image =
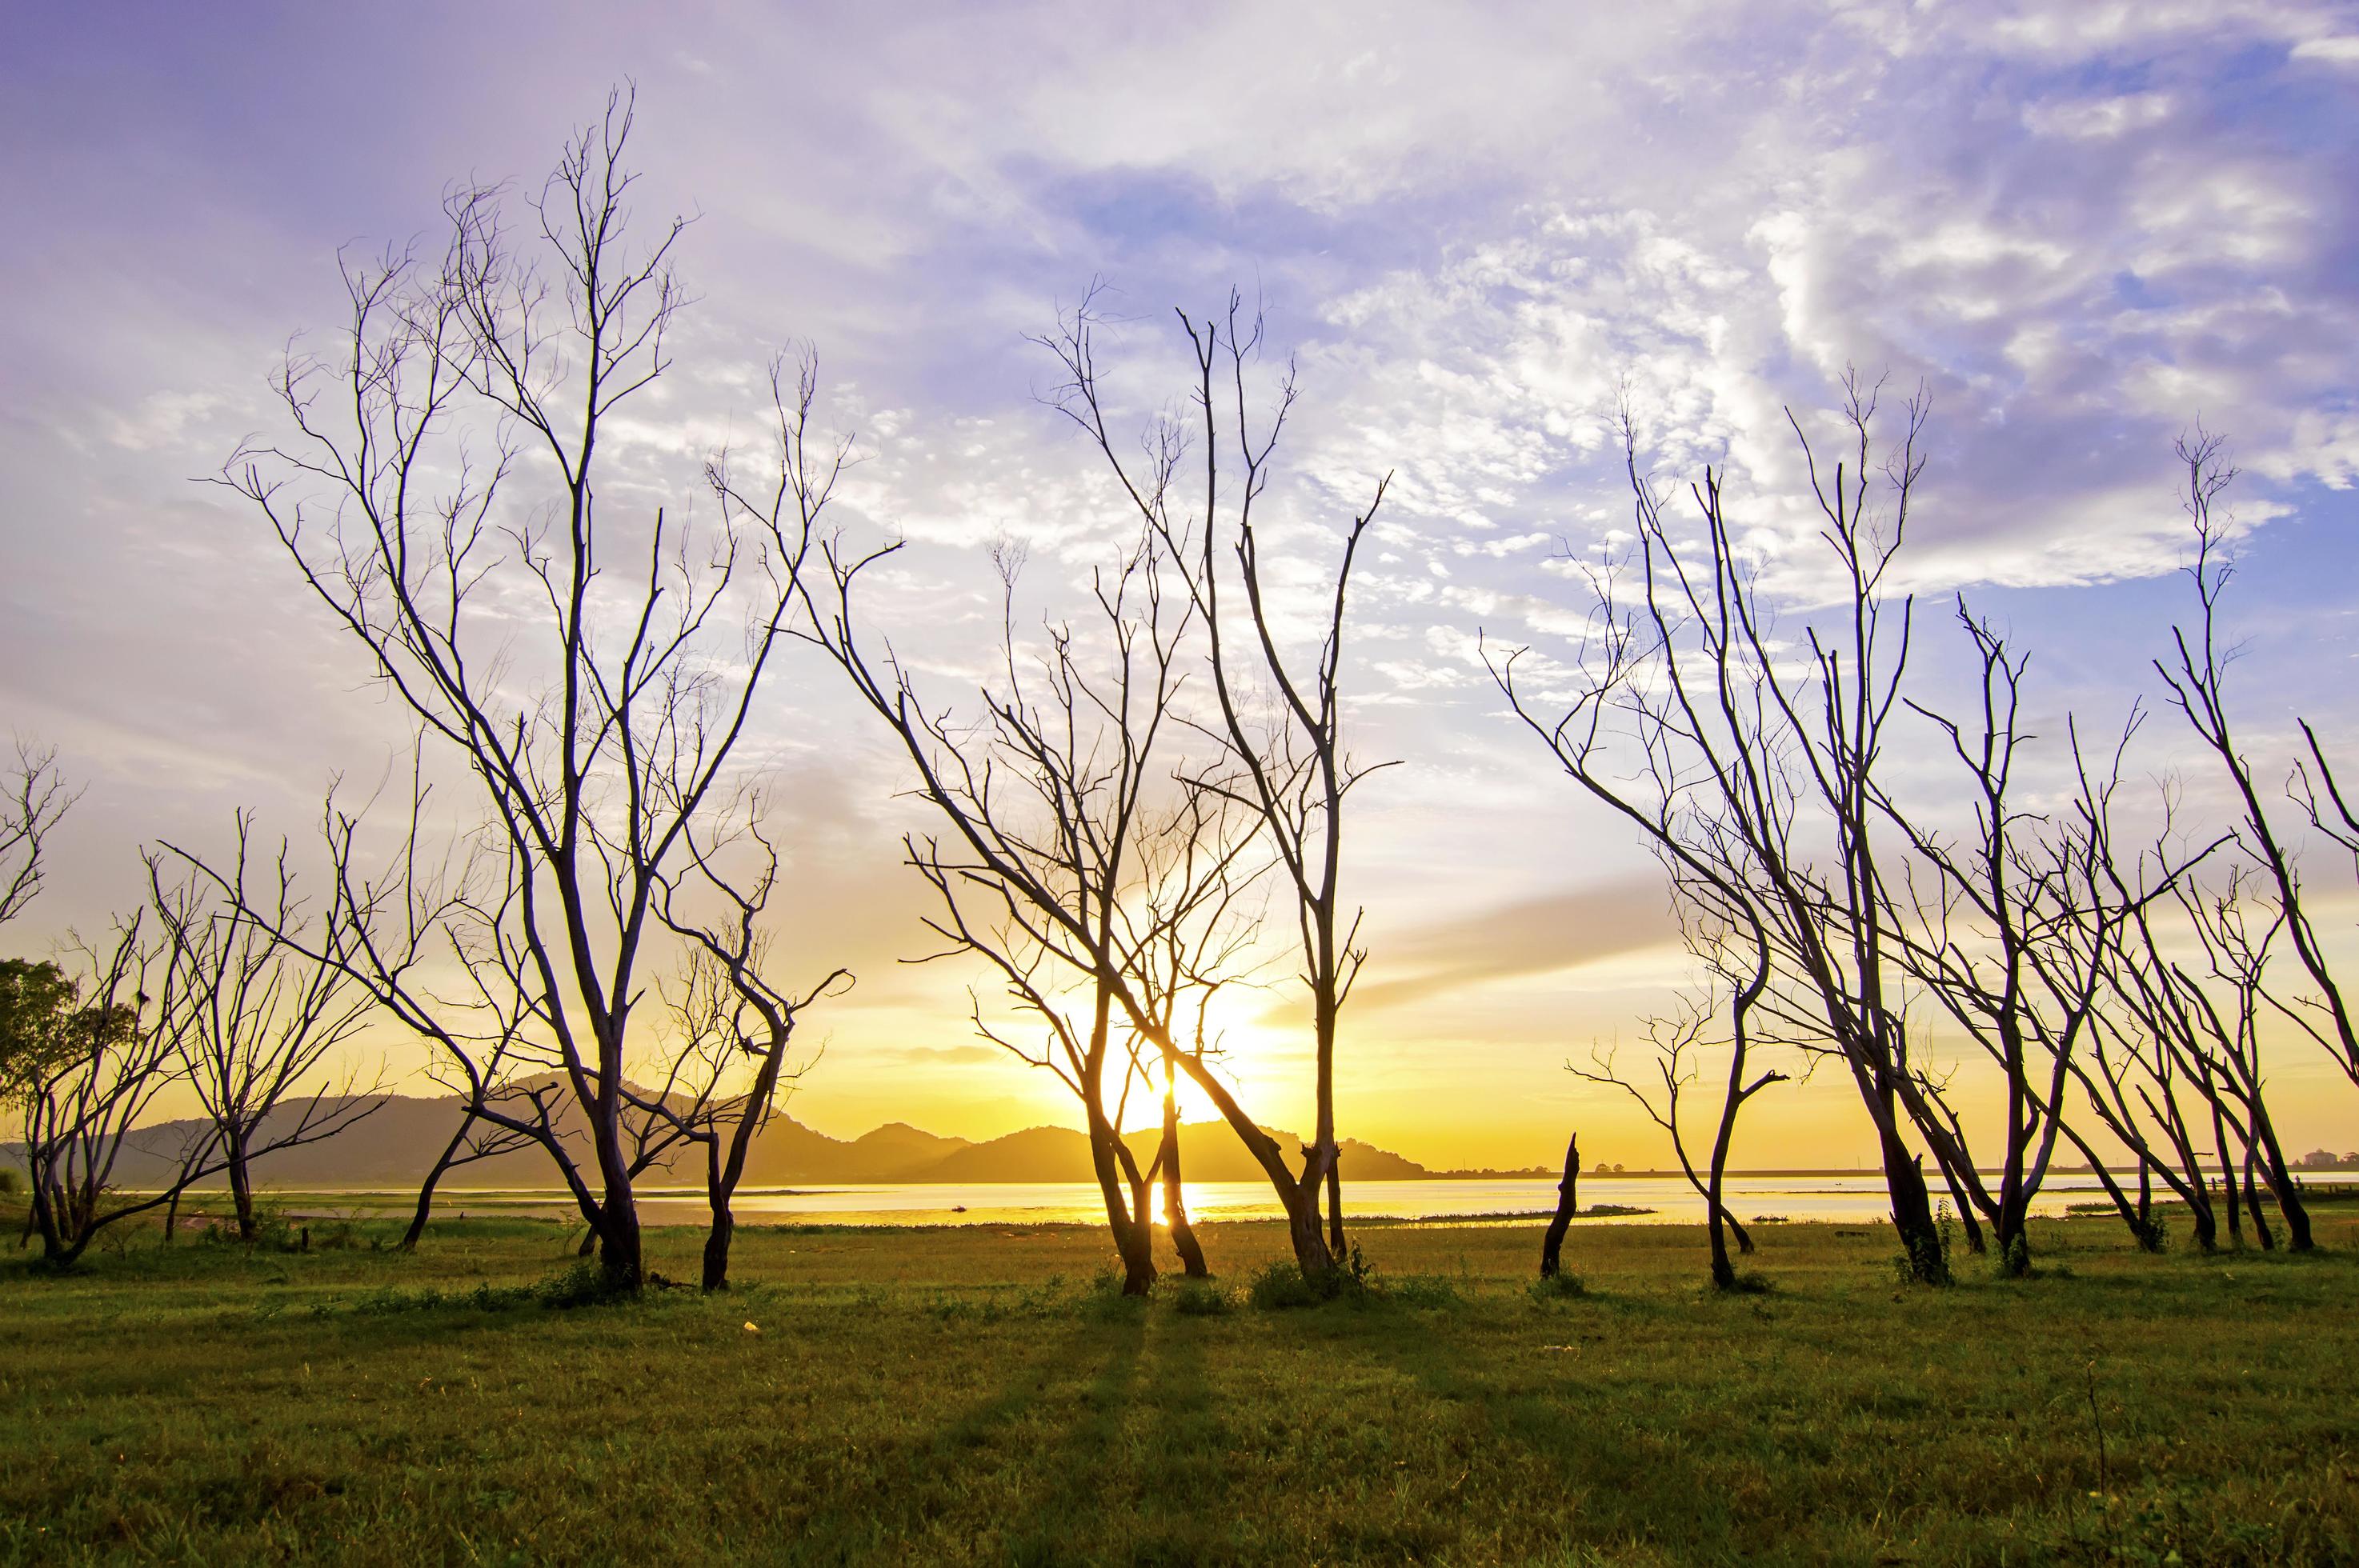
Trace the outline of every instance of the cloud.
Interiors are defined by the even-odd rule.
[[[1385,944],[1383,973],[1398,976],[1359,985],[1351,1001],[1367,1013],[1397,1009],[1472,989],[1497,980],[1546,974],[1640,951],[1676,940],[1679,932],[1659,881],[1633,880],[1523,900],[1408,933]]]
[[[1106,341],[1120,437],[1184,403],[1190,367],[1169,308],[1217,306],[1234,283],[1270,310],[1263,400],[1290,353],[1301,392],[1263,509],[1288,635],[1311,626],[1338,529],[1394,476],[1353,600],[1351,715],[1365,752],[1408,763],[1369,781],[1348,871],[1377,939],[1362,1003],[1389,1013],[1444,996],[1537,1037],[1556,974],[1669,939],[1644,856],[1579,807],[1504,718],[1473,639],[1535,643],[1529,669],[1554,686],[1590,609],[1574,562],[1626,538],[1630,503],[1614,418],[1626,397],[1648,472],[1671,491],[1713,466],[1777,596],[1803,605],[1825,585],[1788,408],[1823,443],[1844,366],[1886,377],[1887,409],[1921,385],[1935,411],[1906,586],[2006,599],[2080,702],[2126,700],[2147,653],[2117,595],[2150,621],[2185,543],[2169,449],[2198,419],[2235,439],[2239,522],[2256,560],[2239,600],[2276,657],[2250,689],[2342,721],[2354,700],[2310,672],[2343,666],[2351,633],[2315,597],[2346,576],[2348,498],[2359,475],[2359,201],[2355,41],[2343,6],[2281,0],[2026,0],[2009,5],[1667,3],[1642,8],[1206,6],[1178,23],[1062,1],[962,10],[715,7],[689,51],[635,8],[594,5],[560,35],[523,10],[414,17],[392,34],[361,13],[315,6],[229,35],[185,9],[130,31],[46,7],[0,69],[0,131],[41,153],[9,174],[18,243],[1,247],[0,704],[95,780],[39,923],[92,925],[136,871],[125,846],[254,806],[270,830],[304,831],[329,775],[369,776],[402,739],[349,646],[307,605],[259,521],[190,481],[274,420],[263,378],[292,332],[339,319],[336,248],[427,238],[451,178],[533,178],[625,66],[639,75],[642,214],[697,213],[679,253],[696,296],[667,395],[631,406],[609,515],[701,505],[695,469],[715,445],[758,452],[768,356],[806,338],[821,349],[828,422],[860,439],[837,519],[855,538],[910,541],[868,584],[865,611],[945,702],[966,700],[998,626],[987,544],[1027,540],[1029,602],[1052,609],[1134,524],[1096,458],[1041,402],[1056,367],[1026,339],[1099,276],[1125,321]],[[897,1043],[962,1029],[964,975],[896,963],[924,946],[894,842],[919,808],[830,670],[790,660],[757,728],[797,852],[784,946],[862,969],[823,1079],[848,1096],[897,1094]],[[925,1092],[983,1103],[946,1059]]]
[[[2345,34],[2307,39],[2295,46],[2290,52],[2292,59],[2315,60],[2347,68],[2359,67],[2359,35]]]

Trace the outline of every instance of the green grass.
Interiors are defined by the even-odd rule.
[[[1882,1227],[1786,1224],[1760,1236],[1765,1292],[1722,1297],[1701,1290],[1701,1240],[1685,1227],[1580,1226],[1566,1245],[1579,1291],[1532,1290],[1538,1226],[1362,1226],[1375,1284],[1314,1303],[1254,1305],[1248,1287],[1284,1244],[1275,1225],[1201,1227],[1220,1280],[1128,1303],[1107,1289],[1103,1239],[1082,1227],[910,1230],[786,1227],[741,1230],[735,1292],[656,1291],[636,1305],[549,1306],[572,1255],[565,1227],[512,1217],[440,1224],[415,1258],[368,1249],[398,1227],[365,1222],[304,1253],[135,1238],[64,1277],[0,1266],[0,1561],[1221,1563],[2190,1563],[2359,1561],[2359,1361],[2352,1357],[2359,1224],[2326,1211],[2322,1255],[2136,1256],[2094,1219],[2038,1225],[2038,1277],[2003,1282],[1968,1259],[1951,1290],[1898,1289]],[[697,1231],[652,1232],[656,1269],[692,1279]]]

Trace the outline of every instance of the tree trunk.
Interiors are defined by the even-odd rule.
[[[241,1242],[250,1247],[257,1238],[257,1226],[255,1212],[245,1130],[239,1128],[231,1131],[227,1139],[226,1169]]]
[[[2222,1106],[2212,1085],[2207,1078],[2201,1084],[2201,1089],[2210,1108],[2216,1151],[2222,1175],[2220,1186],[2230,1243],[2234,1247],[2242,1249],[2243,1238],[2234,1162]]]
[[[411,1222],[398,1244],[397,1250],[414,1251],[424,1232],[431,1213],[434,1196],[439,1182],[454,1162],[473,1122],[473,1117],[465,1117],[442,1152],[422,1180]]]
[[[1986,1254],[1988,1248],[1982,1227],[1972,1206],[1960,1203],[1957,1211],[1970,1251],[1977,1255]],[[1999,1244],[2003,1253],[2011,1238],[2002,1235]]]
[[[163,1223],[163,1241],[166,1246],[173,1245],[178,1227],[178,1211],[185,1189],[176,1187],[168,1199]]]
[[[397,1250],[407,1252],[414,1251],[427,1227],[431,1213],[436,1185],[446,1166],[439,1162],[428,1173],[421,1184],[410,1223],[397,1246]]]
[[[1561,1247],[1571,1221],[1577,1211],[1577,1184],[1580,1170],[1577,1130],[1570,1140],[1559,1188],[1560,1195],[1557,1206],[1544,1235],[1539,1271],[1540,1278],[1555,1278],[1560,1273]]]
[[[1314,999],[1317,1066],[1316,1141],[1320,1164],[1324,1168],[1307,1174],[1304,1184],[1310,1189],[1305,1195],[1315,1226],[1323,1186],[1327,1210],[1326,1246],[1331,1269],[1344,1259],[1344,1226],[1341,1208],[1340,1152],[1336,1139],[1333,1092],[1333,1061],[1340,1000],[1333,987],[1332,904],[1323,914],[1321,952],[1325,956],[1319,993]],[[1336,827],[1332,817],[1328,825],[1331,837]]]
[[[2288,1249],[2297,1252],[2310,1251],[2315,1247],[2309,1216],[2295,1179],[2284,1164],[2281,1155],[2273,1160],[2272,1184],[2279,1209],[2287,1227]]]
[[[2217,1219],[2206,1185],[2198,1185],[2195,1189],[2199,1198],[2189,1203],[2192,1238],[2199,1250],[2208,1254],[2217,1249]]]
[[[1328,1206],[1329,1244],[1332,1254],[1340,1260],[1344,1254],[1345,1239],[1340,1185],[1340,1150],[1331,1142],[1328,1154],[1325,1187]]]
[[[2253,1118],[2270,1186],[2286,1224],[2288,1249],[2295,1252],[2311,1251],[2314,1245],[2309,1216],[2271,1123],[2256,1092],[2253,1106]]]
[[[1195,1056],[1183,1057],[1181,1066],[1212,1103],[1264,1171],[1288,1219],[1289,1240],[1305,1279],[1317,1281],[1332,1271],[1334,1262],[1320,1227],[1315,1196],[1306,1203],[1301,1189],[1305,1184],[1288,1169],[1283,1153],[1271,1137],[1252,1120],[1215,1074]]]
[[[60,1184],[50,1183],[47,1198],[37,1210],[38,1228],[43,1243],[43,1262],[49,1267],[62,1270],[76,1262],[88,1242],[90,1233],[83,1217],[85,1206],[78,1194],[67,1194]]]
[[[1986,1247],[1984,1233],[1966,1189],[1957,1173],[1937,1156],[1936,1162],[1942,1174],[1965,1235],[1969,1249],[1976,1255],[1985,1254]],[[2006,1239],[2003,1235],[1999,1241],[2003,1251]]]
[[[1919,1283],[1947,1284],[1951,1277],[1945,1251],[1921,1166],[1902,1149],[1896,1135],[1886,1152],[1888,1158],[1899,1156],[1886,1170],[1887,1189],[1892,1204],[1896,1234],[1908,1259],[1910,1274]]]
[[[1315,1169],[1295,1184],[1288,1208],[1289,1240],[1299,1265],[1306,1279],[1316,1282],[1332,1275],[1338,1258],[1330,1248],[1322,1227],[1321,1200],[1324,1181]]]
[[[618,1110],[609,1096],[601,1108],[601,1125],[593,1130],[602,1189],[596,1228],[604,1290],[618,1295],[637,1295],[644,1284],[642,1236],[629,1167],[621,1149]]]
[[[2100,1162],[2092,1161],[2093,1170],[2141,1250],[2151,1252],[2158,1249],[2155,1234],[2139,1214],[2135,1203]]]
[[[2244,1177],[2245,1204],[2256,1230],[2259,1244],[2264,1250],[2274,1250],[2276,1246],[2274,1235],[2266,1219],[2256,1173],[2256,1155],[2249,1143],[2245,1157]]]
[[[1862,1087],[1877,1132],[1896,1234],[1911,1277],[1919,1283],[1946,1284],[1951,1277],[1920,1158],[1910,1152],[1900,1136],[1891,1095],[1863,1076]]]
[[[30,1195],[25,1228],[19,1243],[21,1249],[38,1233],[43,1239],[45,1260],[56,1249],[53,1242],[55,1195],[40,1172],[30,1172]]]
[[[1150,1195],[1154,1178],[1153,1167],[1142,1173],[1127,1142],[1109,1123],[1113,1148],[1129,1195],[1128,1221],[1140,1247],[1146,1250],[1151,1263],[1153,1235]],[[1125,1259],[1126,1272],[1128,1269],[1129,1250],[1117,1245]]]
[[[726,1290],[729,1256],[734,1232],[734,1216],[726,1195],[714,1197],[712,1207],[711,1226],[702,1252],[701,1289],[708,1292]]]
[[[1211,1273],[1186,1208],[1181,1167],[1179,1117],[1172,1065],[1167,1056],[1162,1138],[1157,1161],[1162,1184],[1166,1224],[1187,1279],[1209,1279]]]
[[[1140,1296],[1149,1293],[1157,1273],[1152,1259],[1149,1228],[1143,1216],[1133,1218],[1124,1195],[1125,1178],[1120,1167],[1119,1140],[1093,1095],[1085,1105],[1093,1166],[1114,1240],[1124,1269],[1123,1294]]]
[[[705,1141],[711,1226],[703,1250],[701,1289],[708,1292],[726,1290],[729,1256],[734,1237],[734,1193],[741,1181],[755,1134],[766,1119],[775,1097],[791,1032],[790,1014],[785,1022],[770,1014],[771,1032],[764,1060],[745,1098],[724,1150],[716,1126]]]

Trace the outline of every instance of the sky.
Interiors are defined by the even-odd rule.
[[[1350,723],[1361,756],[1398,760],[1355,803],[1347,874],[1371,954],[1344,1031],[1340,1129],[1434,1165],[1549,1163],[1574,1128],[1600,1159],[1659,1165],[1667,1152],[1626,1106],[1562,1070],[1601,1042],[1631,1041],[1688,974],[1652,865],[1504,716],[1477,642],[1560,649],[1582,611],[1573,571],[1630,518],[1609,416],[1625,386],[1658,474],[1723,466],[1747,535],[1799,603],[1810,593],[1799,462],[1786,410],[1821,432],[1846,366],[1932,400],[1925,485],[1901,574],[1931,604],[1962,592],[2032,651],[2035,718],[2119,725],[2190,601],[2171,442],[2197,424],[2233,442],[2239,574],[2229,602],[2246,740],[2272,780],[2288,766],[2294,716],[2350,732],[2359,461],[2359,14],[2329,3],[1665,4],[1642,7],[910,5],[32,6],[14,17],[0,93],[0,726],[51,747],[86,793],[56,844],[50,889],[0,947],[31,953],[136,898],[141,843],[225,844],[233,811],[299,838],[331,781],[381,775],[403,732],[257,517],[208,480],[245,436],[277,430],[267,376],[291,341],[321,342],[343,307],[336,258],[432,237],[441,194],[459,180],[537,182],[618,82],[636,91],[640,221],[688,214],[679,367],[624,433],[646,487],[692,508],[701,457],[760,437],[763,365],[799,344],[821,355],[828,424],[857,440],[845,525],[906,540],[894,588],[927,673],[953,691],[995,630],[991,542],[1027,540],[1043,595],[1079,581],[1125,532],[1101,467],[1042,400],[1056,367],[1030,339],[1102,281],[1120,409],[1142,418],[1180,391],[1188,362],[1169,315],[1245,291],[1296,367],[1301,395],[1271,498],[1280,579],[1307,592],[1341,526],[1394,476],[1353,601]],[[778,939],[817,975],[842,964],[860,984],[806,1025],[826,1043],[791,1111],[842,1137],[891,1119],[977,1139],[1075,1115],[1058,1087],[970,1035],[961,972],[921,965],[923,891],[897,863],[907,780],[822,664],[789,666],[752,738],[791,831]],[[1818,1082],[1755,1103],[1740,1164],[1872,1162],[1874,1147],[1846,1087]],[[1230,1070],[1262,1120],[1299,1130],[1310,1115],[1305,1033],[1281,984],[1236,1021]],[[2289,1044],[2273,1066],[2288,1141],[2359,1148],[2359,1090]],[[2313,857],[2316,890],[2347,955],[2350,870]],[[2137,764],[2151,774],[2188,763],[2175,730],[2155,722]],[[1928,680],[1956,673],[1937,614],[1921,633]],[[1939,790],[1917,748],[1897,776]],[[413,1073],[415,1049],[385,1037],[389,1067]]]

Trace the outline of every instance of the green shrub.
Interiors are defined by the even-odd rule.
[[[1895,1257],[1893,1264],[1896,1280],[1904,1285],[1919,1282],[1945,1286],[1954,1282],[1950,1264],[1954,1222],[1947,1199],[1938,1204],[1936,1236],[1908,1243]]]
[[[1384,1293],[1378,1270],[1355,1242],[1343,1260],[1314,1278],[1306,1275],[1297,1264],[1281,1259],[1266,1265],[1254,1276],[1247,1289],[1247,1299],[1256,1306],[1268,1311],[1311,1305],[1342,1298],[1362,1305]]]
[[[365,1237],[359,1226],[349,1218],[330,1223],[323,1222],[311,1236],[311,1246],[318,1249],[340,1250],[357,1249],[372,1245],[371,1238]]]
[[[1443,1309],[1461,1305],[1463,1299],[1455,1281],[1440,1275],[1414,1275],[1397,1279],[1386,1284],[1381,1292],[1386,1301],[1406,1307],[1423,1309]]]
[[[16,1195],[26,1190],[23,1174],[13,1167],[0,1166],[0,1195]]]
[[[618,1293],[609,1285],[601,1264],[595,1259],[583,1259],[532,1286],[533,1296],[545,1307],[561,1310],[605,1303],[615,1299]]]
[[[1232,1312],[1234,1303],[1229,1293],[1216,1284],[1201,1280],[1185,1280],[1173,1293],[1174,1309],[1181,1315],[1201,1316],[1223,1315]]]
[[[1583,1296],[1587,1293],[1585,1282],[1581,1275],[1561,1271],[1553,1275],[1538,1278],[1528,1286],[1528,1293],[1536,1302]]]
[[[1997,1262],[1998,1272],[2005,1277],[2025,1278],[2032,1273],[2032,1267],[2027,1235],[2018,1231],[2008,1242]]]
[[[1252,1277],[1246,1293],[1251,1305],[1261,1310],[1280,1310],[1315,1305],[1332,1297],[1333,1290],[1321,1288],[1325,1281],[1313,1282],[1292,1260],[1277,1260],[1267,1263]]]

